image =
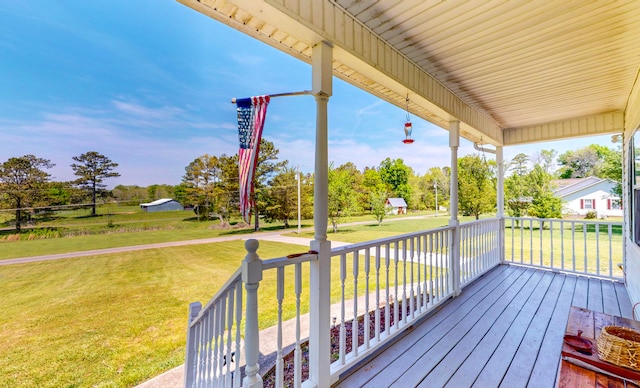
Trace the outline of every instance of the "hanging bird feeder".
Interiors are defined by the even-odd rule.
[[[406,144],[410,144],[414,142],[415,141],[411,138],[412,130],[412,124],[410,120],[409,109],[408,105],[409,101],[409,98],[407,94],[406,103],[406,121],[404,125],[405,139],[401,141]]]

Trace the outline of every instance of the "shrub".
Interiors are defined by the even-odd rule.
[[[585,216],[585,219],[595,219],[597,218],[597,214],[596,211],[592,211],[594,210],[587,212]]]

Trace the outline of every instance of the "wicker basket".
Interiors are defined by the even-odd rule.
[[[598,355],[601,359],[617,365],[635,370],[640,372],[640,332],[628,328],[617,326],[607,326],[602,329],[600,336],[597,339],[597,347]]]

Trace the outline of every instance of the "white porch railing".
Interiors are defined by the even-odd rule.
[[[331,337],[331,381],[335,382],[341,373],[399,334],[435,307],[458,292],[457,288],[471,281],[500,262],[499,245],[501,220],[493,219],[462,224],[456,236],[456,228],[452,226],[336,248],[331,253],[332,282],[331,286],[332,304],[330,320],[334,323],[331,332],[324,334]],[[304,348],[308,334],[308,315],[302,314],[309,304],[308,296],[303,297],[309,282],[307,262],[317,260],[317,255],[311,254],[261,261],[257,255],[257,241],[249,240],[245,245],[248,251],[242,266],[203,309],[199,303],[191,303],[185,366],[185,385],[189,387],[218,387],[263,386],[262,378],[258,373],[258,354],[273,352],[275,368],[267,386],[285,387],[285,376],[293,375],[293,380],[286,383],[298,387],[305,383],[302,365],[308,362]],[[276,343],[264,344],[265,339],[258,340],[258,291],[264,307],[259,318],[275,320],[268,339]],[[451,253],[459,237],[461,261],[455,260]],[[452,271],[453,265],[459,265],[458,271]],[[460,279],[453,279],[456,273],[460,273]],[[258,288],[264,276],[264,285]],[[267,306],[274,306],[269,312]]]
[[[234,376],[240,376],[239,369],[239,362],[226,362],[233,357],[233,361],[238,360],[242,355],[240,330],[244,313],[242,295],[241,269],[239,268],[204,308],[199,302],[191,303],[189,309],[189,325],[187,335],[187,342],[185,364],[185,386],[192,387],[201,387],[218,385],[232,387],[240,387],[240,379],[234,379]]]
[[[460,274],[462,286],[466,285],[489,270],[501,262],[501,254],[500,235],[502,219],[489,219],[460,224],[460,265],[461,269]]]
[[[336,380],[340,373],[401,332],[426,313],[454,293],[451,250],[454,227],[446,227],[438,229],[414,233],[332,249],[332,266],[339,268],[339,282],[332,282],[332,295],[340,294],[336,305],[339,309],[333,317],[334,331],[332,347],[336,351],[331,366],[332,381]]]
[[[623,261],[623,222],[613,222],[577,220],[566,220],[505,217],[505,261],[513,263],[559,271],[619,280],[623,280],[623,274],[619,266]]]

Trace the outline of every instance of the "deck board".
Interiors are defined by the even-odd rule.
[[[493,306],[507,295],[512,294],[514,290],[510,290],[512,282],[503,281],[479,302],[475,304],[471,310],[459,321],[454,325],[443,325],[447,331],[446,335],[441,336],[434,345],[432,351],[423,354],[414,362],[413,366],[407,369],[400,378],[395,381],[392,387],[399,387],[416,386],[420,384],[424,376],[424,370],[428,369],[431,370],[437,366],[440,362],[463,338],[467,333],[475,327],[483,325],[478,325],[479,320],[490,311]]]
[[[631,316],[631,304],[622,284],[515,266],[500,265],[463,289],[462,294],[444,304],[391,345],[340,379],[336,387],[425,387],[448,386],[452,387],[471,386],[485,387],[504,386],[554,386],[556,378],[561,346],[570,306],[575,305],[615,315]]]
[[[353,380],[358,382],[354,386],[366,386],[373,376],[377,376],[371,387],[389,386],[404,373],[405,366],[413,364],[414,352],[423,352],[431,347],[429,342],[440,337],[446,327],[446,323],[452,320],[456,321],[462,319],[478,300],[490,294],[504,278],[508,278],[515,270],[508,269],[503,271],[494,271],[484,284],[476,282],[464,290],[468,298],[455,298],[442,307],[425,322],[420,325],[421,335],[406,335],[396,343],[400,345],[389,355],[382,355],[381,359],[366,370],[360,370]],[[384,368],[377,368],[378,365],[384,365]]]
[[[552,273],[547,272],[540,275],[540,280],[536,285],[535,290],[530,294],[526,300],[523,299],[523,305],[516,318],[505,334],[496,350],[485,366],[473,385],[477,387],[491,387],[498,386],[503,377],[510,366],[512,361],[523,338],[526,333],[535,313],[543,299],[544,293],[537,290],[547,288],[553,277]]]
[[[550,285],[547,289],[546,293],[527,330],[522,341],[515,354],[507,372],[502,380],[502,384],[506,386],[516,386],[520,383],[528,380],[537,358],[550,321],[564,282],[564,276],[554,276]]]
[[[525,284],[530,277],[525,275],[524,271],[520,271],[516,280],[511,284],[509,289],[500,296],[486,312],[481,314],[475,325],[464,334],[464,335],[428,375],[420,382],[420,386],[427,386],[432,387],[443,386],[451,377],[457,371],[456,367],[461,365],[471,354],[478,343],[478,339],[485,337],[490,330],[498,321],[506,308]]]
[[[633,319],[633,311],[631,302],[629,298],[628,299],[628,294],[624,284],[620,283],[615,283],[616,294],[618,299],[619,306],[621,314],[620,316],[625,317],[623,318]]]
[[[559,365],[556,358],[552,356],[561,352],[562,341],[568,319],[568,312],[570,308],[576,283],[576,277],[564,277],[564,282],[557,301],[541,346],[534,366],[529,379],[530,382],[535,382],[541,387],[549,387],[553,386],[556,378]]]

